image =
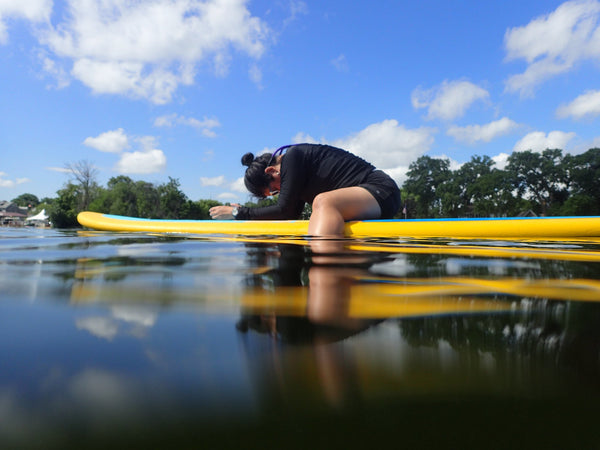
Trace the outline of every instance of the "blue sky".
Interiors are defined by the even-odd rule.
[[[497,3],[478,0],[342,1],[144,0],[0,0],[0,199],[11,199],[25,192],[53,197],[68,179],[64,165],[84,160],[95,164],[100,184],[119,174],[158,183],[177,177],[184,192],[193,200],[208,198],[224,201],[247,201],[240,158],[246,152],[260,153],[289,143],[318,142],[341,146],[369,160],[402,183],[409,164],[422,155],[449,158],[455,168],[475,155],[489,155],[501,168],[512,151],[560,148],[575,155],[600,144],[600,1],[509,0]]]

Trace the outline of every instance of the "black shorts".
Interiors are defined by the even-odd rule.
[[[394,180],[381,170],[375,170],[368,175],[368,176],[359,186],[370,192],[377,201],[381,209],[381,219],[391,219],[399,211],[401,204],[401,195],[398,187]]]

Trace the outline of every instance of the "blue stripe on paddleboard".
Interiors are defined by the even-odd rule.
[[[546,216],[542,217],[501,217],[479,218],[443,218],[421,219],[385,219],[361,220],[361,222],[373,223],[394,222],[402,223],[411,222],[481,222],[488,221],[519,220],[529,221],[534,220],[565,219],[600,219],[600,216]]]
[[[426,222],[482,222],[489,221],[518,220],[529,221],[555,219],[600,219],[600,216],[547,216],[543,217],[502,217],[480,218],[444,218],[422,219],[385,219],[363,220],[360,222],[373,223],[387,223]],[[231,220],[192,220],[170,219],[160,219],[140,218],[107,214],[102,215],[107,218],[128,221],[161,222],[195,223],[201,221],[219,222],[226,223],[231,223]],[[287,220],[286,222],[296,222],[296,220]],[[264,221],[267,222],[277,222],[275,221]]]
[[[234,220],[214,220],[210,219],[202,220],[195,220],[173,219],[158,219],[144,218],[124,216],[108,214],[102,214],[102,216],[109,219],[113,219],[126,221],[139,222],[162,222],[191,223],[205,222],[218,223],[232,223]],[[281,222],[290,223],[299,222],[299,220],[272,220],[270,221],[260,221],[263,222]],[[237,221],[240,222],[245,222],[243,221]]]

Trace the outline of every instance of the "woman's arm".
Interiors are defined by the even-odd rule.
[[[219,220],[228,220],[236,218],[234,214],[236,209],[241,206],[238,204],[233,204],[230,206],[225,205],[217,206],[213,207],[209,209],[209,213],[212,219]]]

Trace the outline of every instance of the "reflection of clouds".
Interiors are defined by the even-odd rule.
[[[152,410],[146,407],[144,393],[148,388],[131,377],[97,369],[88,369],[67,378],[62,371],[51,370],[51,382],[42,382],[44,395],[41,403],[28,403],[15,387],[0,387],[0,439],[3,443],[10,442],[14,444],[14,449],[23,445],[30,446],[34,441],[33,436],[42,437],[49,442],[57,443],[65,437],[65,423],[72,425],[77,423],[95,426],[97,430],[107,429],[106,426],[116,426],[132,417],[141,418],[146,410]]]
[[[139,393],[134,380],[111,372],[95,369],[88,369],[76,375],[69,380],[67,388],[68,396],[74,403],[79,404],[87,410],[98,414],[105,413],[113,414],[119,412],[123,414],[128,410],[130,410],[135,403],[134,399]]]
[[[157,319],[157,311],[152,311],[148,308],[142,308],[137,306],[125,305],[111,307],[112,314],[115,319],[149,328],[153,326]]]
[[[122,245],[117,247],[117,255],[124,257],[135,257],[144,256],[152,253],[156,254],[160,254],[160,250],[158,246],[154,245],[149,245],[146,243],[141,244],[136,244]]]
[[[194,380],[193,387],[181,382],[180,373],[139,371],[133,372],[108,370],[99,366],[93,366],[70,372],[68,368],[58,365],[50,368],[46,375],[40,372],[40,377],[25,385],[22,380],[0,384],[0,448],[75,448],[74,442],[116,442],[124,436],[128,438],[134,437],[129,431],[134,430],[142,439],[145,432],[157,434],[157,427],[162,427],[168,432],[176,429],[178,437],[184,423],[189,430],[188,422],[192,416],[202,425],[227,417],[247,417],[255,408],[244,384],[224,377],[225,367],[214,367],[207,362],[206,370],[214,370],[212,384],[197,378],[197,366],[188,367]]]
[[[475,269],[486,270],[490,275],[502,276],[506,275],[510,269],[522,269],[520,270],[534,269],[534,270],[539,268],[539,264],[533,262],[519,261],[514,261],[503,259],[478,259],[456,258],[448,258],[445,262],[446,273],[449,275],[458,275],[471,273],[475,267]]]
[[[128,333],[139,338],[145,336],[147,330],[155,325],[158,316],[157,312],[150,308],[135,306],[121,306],[112,306],[111,311],[112,317],[95,316],[77,319],[75,322],[77,329],[84,330],[97,337],[111,341],[119,332],[120,326],[123,323],[131,325]]]
[[[391,276],[403,277],[415,270],[414,266],[408,262],[406,255],[395,255],[394,260],[381,263],[377,263],[372,265],[371,270],[374,272],[382,275]]]
[[[158,314],[155,310],[145,307],[121,305],[111,307],[112,316],[116,319],[131,325],[131,328],[128,333],[138,338],[143,338],[146,334],[147,330],[154,326],[156,322]]]
[[[20,436],[24,436],[28,434],[35,422],[35,418],[29,416],[19,402],[18,397],[12,390],[6,389],[0,390],[0,437],[7,440],[13,440]]]
[[[118,325],[112,319],[105,317],[87,317],[78,319],[75,322],[77,329],[84,330],[97,337],[109,340],[111,340],[118,334]]]

